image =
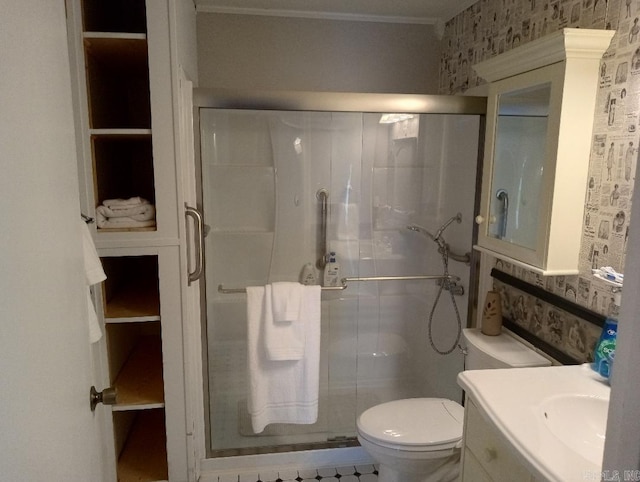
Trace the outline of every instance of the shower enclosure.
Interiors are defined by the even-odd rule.
[[[203,322],[205,361],[206,405],[209,455],[213,457],[267,453],[355,445],[356,416],[374,404],[405,397],[445,397],[459,401],[461,394],[454,379],[462,367],[462,355],[457,349],[445,357],[435,353],[428,343],[427,324],[439,286],[437,279],[419,279],[424,275],[442,275],[443,267],[437,244],[406,227],[415,223],[434,231],[459,211],[464,222],[452,224],[443,235],[452,250],[462,253],[471,251],[479,139],[483,133],[484,98],[394,95],[324,94],[231,95],[213,91],[196,91],[195,99],[200,148],[200,204],[206,224]],[[338,285],[322,291],[321,316],[320,400],[318,419],[314,425],[271,424],[260,434],[253,433],[247,407],[247,371],[246,288],[284,280],[324,284],[323,267],[332,252],[339,265]],[[444,346],[455,341],[457,325],[450,297],[441,296],[433,317],[433,338]],[[457,277],[456,300],[466,326],[470,265],[450,260],[449,273]]]

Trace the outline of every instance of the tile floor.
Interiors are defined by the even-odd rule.
[[[377,482],[378,478],[377,466],[371,465],[364,465],[362,466],[351,466],[335,468],[311,469],[286,469],[281,471],[275,470],[257,474],[253,473],[247,473],[236,475],[226,475],[218,477],[218,482],[329,482]]]

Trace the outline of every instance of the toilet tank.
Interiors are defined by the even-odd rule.
[[[468,328],[463,330],[466,351],[465,362],[465,370],[504,368],[514,368],[547,366],[551,365],[551,361],[541,355],[509,335],[504,333],[496,336],[489,336],[482,334],[479,328]]]

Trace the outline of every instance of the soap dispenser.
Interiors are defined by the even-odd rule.
[[[303,285],[316,285],[316,271],[312,263],[308,263],[304,265],[304,266],[301,272],[300,279],[300,283]]]

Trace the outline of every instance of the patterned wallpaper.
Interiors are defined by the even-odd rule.
[[[565,27],[618,29],[610,47],[604,56],[601,67],[592,141],[580,258],[580,272],[579,276],[543,277],[514,266],[508,266],[509,273],[603,315],[617,315],[620,298],[614,294],[614,287],[590,274],[593,267],[611,266],[619,272],[623,271],[640,135],[640,0],[481,0],[446,23],[441,61],[440,84],[441,93],[458,93],[482,83],[471,68],[473,64]],[[528,311],[534,313],[533,305]]]

